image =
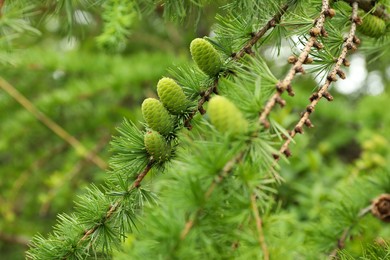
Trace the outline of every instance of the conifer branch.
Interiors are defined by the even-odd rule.
[[[267,118],[274,106],[282,100],[281,95],[287,90],[289,95],[293,96],[294,94],[292,88],[291,83],[297,73],[301,72],[302,74],[304,71],[302,65],[304,64],[313,46],[317,46],[319,49],[321,45],[317,40],[318,36],[324,31],[324,23],[327,16],[331,17],[334,13],[330,11],[329,3],[328,0],[322,0],[322,9],[319,18],[315,19],[314,27],[310,31],[310,37],[305,46],[303,50],[300,54],[295,60],[293,65],[283,80],[282,80],[276,84],[276,92],[267,102],[264,108],[259,117],[259,121],[264,127],[269,128],[269,123]]]
[[[233,60],[238,60],[244,56],[245,54],[249,54],[252,52],[252,48],[257,42],[261,37],[263,37],[268,30],[276,26],[276,25],[280,20],[289,7],[289,5],[285,3],[280,9],[277,14],[274,15],[258,32],[253,35],[253,36],[245,46],[237,53],[233,56]]]
[[[372,205],[369,206],[361,210],[357,216],[356,220],[352,223],[353,224],[346,228],[345,228],[342,234],[339,239],[338,239],[336,248],[330,253],[329,258],[330,259],[334,259],[337,257],[337,253],[345,247],[345,243],[349,236],[351,231],[355,225],[356,225],[359,220],[370,212],[372,208]]]
[[[12,97],[30,113],[58,136],[65,141],[71,145],[76,151],[79,155],[85,158],[93,163],[101,169],[104,170],[107,168],[107,163],[101,158],[97,155],[89,152],[87,148],[78,140],[68,132],[55,122],[42,112],[31,102],[21,93],[13,86],[4,79],[0,77],[0,87]]]
[[[2,9],[5,3],[5,0],[0,0],[0,17],[2,17]]]
[[[246,152],[242,151],[239,153],[226,163],[223,168],[221,172],[212,182],[207,190],[204,195],[205,200],[206,200],[211,196],[217,185],[223,181],[223,179],[227,177],[232,171],[235,165],[240,161],[241,161],[245,153]],[[184,240],[194,225],[198,217],[202,210],[200,207],[194,214],[192,218],[186,222],[185,226],[181,233],[181,237],[180,235],[181,240]]]
[[[184,122],[184,125],[187,129],[191,129],[191,125],[190,123],[191,121],[197,113],[199,111],[202,115],[205,114],[205,110],[204,110],[203,106],[210,98],[212,94],[213,93],[217,92],[218,81],[218,77],[217,79],[215,79],[211,87],[210,87],[203,93],[201,93],[201,97],[198,102],[197,108],[192,111],[189,115]]]
[[[135,189],[140,187],[142,181],[147,174],[152,168],[155,162],[154,160],[150,160],[149,162],[142,172],[138,174],[136,179],[129,188],[128,191]],[[115,202],[115,203],[110,206],[107,212],[101,222],[105,222],[109,220],[113,215],[122,203],[123,198],[119,199]],[[101,224],[100,222],[99,224],[94,226],[86,231],[85,232],[83,237],[79,240],[79,244],[83,241],[87,240],[100,226]]]
[[[129,189],[129,191],[135,188],[139,188],[141,185],[141,183],[144,178],[147,174],[152,168],[155,162],[154,160],[150,160],[146,167],[145,168],[137,177],[135,181]]]
[[[202,114],[206,113],[202,106],[210,99],[212,93],[217,93],[218,82],[219,84],[218,78],[216,78],[213,83],[201,96],[197,104],[197,108],[192,111],[189,115],[184,122],[184,126],[189,129],[191,129],[191,125],[190,123],[198,111]],[[264,35],[266,31],[273,27],[276,22],[277,22],[287,9],[289,7],[285,4],[280,12],[271,19],[249,42],[238,54],[235,59],[241,58],[246,53],[244,49],[248,50],[248,46],[250,45],[250,48]],[[223,169],[221,174],[212,183],[205,194],[205,198],[209,198],[217,185],[220,182],[230,173],[236,162],[242,159],[244,152],[241,152],[235,157],[226,164]],[[137,177],[133,184],[129,187],[128,191],[130,191],[141,186],[141,182],[147,174],[152,168],[155,162],[151,160],[144,169]],[[111,217],[121,204],[123,199],[118,199],[114,204],[110,206],[104,218],[104,222],[111,218]],[[187,222],[184,229],[181,234],[181,239],[185,239],[192,227],[196,218],[201,211],[200,208],[195,214],[194,219]],[[83,241],[87,240],[99,227],[99,225],[96,225],[84,232],[83,237],[79,240],[79,244]]]
[[[252,47],[257,43],[260,38],[264,36],[267,31],[276,26],[277,22],[278,23],[289,7],[289,5],[285,3],[280,9],[277,14],[276,14],[256,33],[253,36],[241,50],[234,54],[233,59],[237,61],[241,58],[246,54],[252,53]],[[218,78],[214,80],[213,85],[209,88],[203,93],[201,93],[201,97],[198,102],[197,108],[192,111],[189,115],[184,122],[184,126],[188,129],[191,129],[191,125],[190,122],[197,113],[198,111],[202,114],[206,113],[203,106],[210,98],[213,93],[218,93],[217,86],[218,88]]]
[[[253,46],[269,29],[273,28],[287,10],[289,6],[286,4],[282,6],[282,7],[277,14],[276,14],[258,31],[240,51],[233,56],[233,60],[238,60],[246,54],[250,54]],[[241,160],[244,155],[244,152],[240,152],[237,156],[225,164],[221,174],[214,180],[206,192],[204,198],[209,198],[217,185],[219,183],[230,173],[236,163]],[[204,103],[210,99],[211,94],[217,92],[218,80],[219,79],[215,79],[214,83],[202,96],[198,103],[197,109],[194,110],[184,122],[184,126],[191,130],[190,120],[191,121],[198,111],[204,115],[204,111],[203,107]],[[180,240],[184,240],[192,228],[197,218],[201,211],[199,208],[194,214],[193,218],[187,221],[184,228],[181,233]],[[266,246],[265,247],[266,251],[263,253],[268,256]]]
[[[320,88],[317,92],[313,94],[310,98],[311,103],[306,107],[306,111],[302,114],[300,119],[291,132],[290,130],[290,138],[287,138],[282,146],[279,151],[279,153],[289,157],[291,154],[288,147],[295,135],[298,133],[303,134],[303,126],[313,127],[313,126],[309,118],[315,107],[323,96],[325,98],[329,101],[333,101],[333,97],[329,94],[328,89],[331,83],[337,80],[337,74],[340,78],[345,79],[345,75],[340,68],[346,58],[348,51],[357,49],[354,43],[356,29],[357,25],[360,21],[357,12],[358,6],[357,2],[353,2],[353,7],[351,19],[351,25],[349,33],[347,37],[340,55],[339,56],[334,67],[327,77],[326,81]],[[274,159],[278,160],[279,156]]]
[[[89,229],[84,232],[84,236],[79,240],[78,244],[81,244],[82,242],[87,240],[102,224],[110,219],[117,209],[121,204],[121,202],[123,201],[119,200],[112,205],[111,205],[104,218],[102,222]]]
[[[262,220],[259,214],[259,211],[256,202],[256,196],[253,192],[251,195],[251,203],[252,211],[254,215],[256,222],[256,226],[258,234],[258,240],[260,245],[262,249],[263,255],[263,259],[265,260],[269,260],[269,253],[268,248],[265,241],[262,225]]]

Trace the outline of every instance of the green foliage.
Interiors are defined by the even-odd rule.
[[[14,245],[32,238],[27,259],[153,259],[158,258],[199,259],[325,259],[331,254],[341,259],[385,259],[389,253],[390,227],[371,214],[369,207],[375,198],[390,191],[389,145],[390,117],[385,111],[389,101],[388,53],[389,35],[386,14],[376,16],[382,2],[369,10],[361,5],[360,16],[374,18],[382,24],[381,33],[372,33],[379,26],[366,28],[359,26],[355,38],[353,29],[359,19],[350,19],[355,7],[344,1],[330,1],[331,10],[319,0],[297,1],[171,1],[115,1],[40,1],[5,1],[0,15],[2,75],[10,84],[1,79],[0,114],[2,137],[0,141],[0,251],[6,259],[20,259],[25,249]],[[359,76],[369,73],[364,82],[350,83],[368,85],[351,94],[341,94],[337,76],[355,79],[359,59],[366,60],[367,67],[360,66]],[[53,132],[45,117],[58,123],[69,135]],[[350,63],[343,55],[347,52],[351,57],[351,69],[338,67]],[[103,149],[119,123],[110,144],[112,150]],[[376,86],[377,96],[369,95]],[[351,53],[356,47],[360,56]]]
[[[138,17],[138,7],[135,1],[131,0],[127,1],[115,0],[111,0],[109,1],[105,1],[102,7],[104,10],[102,16],[104,22],[104,26],[102,34],[97,38],[98,44],[102,46],[114,49],[119,50],[123,49],[126,44],[126,40],[129,36],[133,27]]]

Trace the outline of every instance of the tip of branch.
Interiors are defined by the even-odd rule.
[[[343,63],[344,66],[349,67],[350,65],[349,59],[348,61],[346,58],[344,58]]]
[[[319,50],[323,49],[324,48],[323,44],[317,41],[316,40],[313,44],[313,46]]]
[[[352,18],[352,22],[356,23],[358,25],[362,25],[363,23],[363,21],[361,17],[357,16],[356,18]]]
[[[292,154],[290,150],[288,149],[290,148],[286,148],[283,152],[283,154],[287,157],[291,157]]]
[[[313,93],[310,97],[309,99],[311,102],[317,99],[318,99],[319,95],[318,97],[318,93]]]
[[[332,81],[336,82],[337,81],[337,77],[333,74],[329,74],[327,77],[327,78],[330,82],[334,82]]]
[[[334,98],[333,97],[329,92],[324,92],[323,95],[323,97],[329,101],[333,101]]]
[[[309,113],[312,113],[314,110],[314,106],[313,105],[309,105],[306,107],[306,111]]]
[[[295,97],[295,92],[293,90],[291,85],[289,83],[287,86],[287,89],[286,89],[288,93],[288,95],[293,97],[294,95]]]
[[[309,32],[312,37],[316,37],[320,35],[321,33],[321,29],[316,27],[314,27],[309,31],[311,32]]]
[[[295,132],[301,134],[303,134],[303,130],[301,126],[296,126],[294,129]]]
[[[202,116],[203,115],[207,112],[206,111],[203,107],[199,107],[198,110]]]
[[[270,123],[265,119],[261,121],[261,123],[264,127],[265,128],[267,129],[270,128]]]
[[[329,8],[324,12],[325,16],[326,16],[330,18],[332,18],[336,15],[336,11],[334,9],[330,8]]]
[[[298,60],[298,58],[296,56],[292,55],[290,56],[289,56],[287,60],[289,64],[293,64],[297,62]]]
[[[345,79],[346,77],[345,73],[343,73],[345,72],[340,69],[337,69],[336,72],[338,76],[342,79]]]
[[[311,121],[310,119],[306,119],[305,121],[305,125],[310,128],[313,128],[314,126]]]

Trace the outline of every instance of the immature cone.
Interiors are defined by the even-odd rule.
[[[145,147],[148,153],[152,156],[155,161],[159,162],[163,162],[169,159],[171,155],[171,151],[172,151],[170,144],[168,144],[165,138],[157,132],[155,131],[148,131],[144,136],[144,141]]]
[[[385,222],[390,222],[390,194],[383,194],[378,197],[372,202],[372,206],[371,211],[374,216]]]
[[[236,134],[242,134],[247,132],[248,126],[248,121],[244,117],[239,109],[230,101],[226,98],[221,96],[215,96],[209,101],[208,110],[208,114],[212,123],[216,128],[219,131],[223,133]]]
[[[197,65],[203,72],[212,77],[217,75],[220,71],[222,65],[221,56],[213,46],[213,45],[206,40],[201,38],[196,38],[191,42],[190,47],[190,51],[193,59]]]
[[[370,37],[377,38],[385,34],[386,30],[386,24],[384,20],[378,17],[371,14],[366,14],[362,12],[360,13],[359,13],[363,19],[363,24],[359,26],[358,25],[358,30],[365,35]]]
[[[159,97],[161,101],[165,107],[170,113],[175,115],[182,114],[185,110],[187,106],[187,99],[182,89],[174,80],[170,78],[165,77],[160,79],[157,85],[157,92]]]
[[[164,107],[162,103],[156,99],[152,98],[146,98],[142,104],[142,113],[145,120],[149,127],[154,130],[164,135],[168,135],[173,129],[173,122],[169,113]]]

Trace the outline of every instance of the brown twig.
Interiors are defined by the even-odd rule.
[[[269,127],[269,123],[267,120],[267,118],[274,106],[281,100],[281,96],[286,89],[290,95],[294,95],[291,85],[291,83],[297,73],[303,72],[303,65],[307,59],[312,47],[315,46],[319,47],[319,43],[317,41],[318,37],[324,29],[324,23],[327,16],[329,16],[329,5],[328,0],[322,0],[322,9],[319,18],[317,18],[315,22],[315,26],[310,30],[310,35],[311,35],[304,48],[293,64],[294,64],[291,68],[287,74],[284,79],[277,83],[276,88],[276,92],[267,102],[264,108],[259,117],[259,122],[267,128]]]
[[[111,217],[117,209],[121,204],[121,201],[117,201],[112,205],[110,207],[106,214],[105,219],[106,221],[111,218]],[[101,225],[95,225],[94,227],[84,232],[84,236],[79,240],[79,243],[88,239],[100,226]]]
[[[2,15],[2,9],[5,3],[5,0],[0,0],[0,18]]]
[[[218,83],[218,79],[215,79],[213,85],[207,89],[204,93],[202,93],[201,97],[198,102],[197,108],[192,111],[189,115],[184,122],[184,126],[189,129],[191,129],[191,125],[190,123],[191,121],[197,113],[198,111],[202,114],[206,113],[205,112],[205,110],[203,108],[204,103],[206,103],[210,98],[212,93],[215,93],[217,89]]]
[[[252,48],[257,42],[260,38],[264,36],[267,31],[275,26],[280,20],[283,15],[287,10],[290,6],[288,4],[284,4],[280,9],[277,14],[274,15],[259,31],[255,33],[248,43],[237,53],[233,56],[233,60],[237,60],[241,58],[246,54],[250,54],[252,52]]]
[[[28,247],[30,240],[30,238],[24,236],[16,235],[11,235],[3,233],[0,232],[0,240],[4,242],[13,244],[17,244],[21,245],[25,247]]]
[[[135,189],[140,187],[142,181],[147,174],[152,168],[155,162],[154,160],[150,160],[142,172],[138,174],[136,179],[133,183],[133,184],[129,186],[128,191]],[[118,199],[114,204],[110,206],[105,216],[104,221],[106,221],[111,218],[113,214],[114,214],[121,204],[122,203],[122,199]],[[100,225],[96,225],[91,228],[87,230],[84,232],[84,236],[79,240],[79,243],[86,240],[98,229]]]
[[[325,83],[321,86],[319,90],[311,96],[310,100],[310,104],[307,106],[300,119],[291,132],[290,130],[290,135],[279,150],[280,154],[284,154],[287,157],[291,155],[288,147],[294,137],[298,133],[303,133],[303,129],[304,125],[312,128],[312,125],[309,118],[315,107],[318,103],[322,97],[323,97],[330,101],[334,98],[328,93],[328,89],[331,83],[337,80],[337,75],[341,75],[339,74],[340,68],[344,61],[347,55],[348,51],[354,49],[350,46],[355,46],[353,42],[354,37],[356,30],[358,19],[357,11],[358,7],[357,2],[353,3],[353,7],[351,19],[352,23],[348,36],[345,42],[341,53],[337,59],[336,63],[332,70],[328,76]],[[279,157],[275,159],[279,161]]]
[[[72,146],[76,151],[79,155],[85,158],[93,163],[101,169],[104,170],[107,168],[107,163],[101,158],[97,155],[91,155],[86,147],[82,143],[60,126],[42,112],[31,102],[21,93],[13,86],[0,76],[0,87],[5,91],[12,97],[29,112],[41,122],[58,136]]]
[[[147,174],[152,168],[155,162],[154,160],[150,160],[149,162],[143,171],[138,175],[136,179],[132,185],[129,189],[129,191],[135,188],[139,188],[141,185],[141,183],[144,178]]]
[[[253,214],[256,221],[256,226],[258,234],[258,240],[260,245],[262,249],[263,255],[263,259],[265,260],[269,260],[269,253],[268,248],[265,241],[262,225],[262,220],[259,214],[259,211],[257,207],[256,198],[256,196],[253,192],[251,195],[251,205]]]

